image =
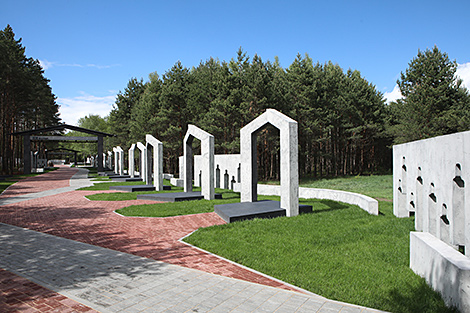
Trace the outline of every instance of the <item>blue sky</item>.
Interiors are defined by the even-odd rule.
[[[76,124],[78,118],[91,114],[108,115],[117,93],[123,91],[131,77],[147,79],[149,73],[156,72],[161,76],[178,61],[190,68],[211,57],[227,61],[235,57],[240,46],[250,56],[257,54],[264,60],[272,60],[278,55],[282,67],[288,68],[298,54],[308,54],[314,61],[338,63],[343,69],[356,69],[390,99],[400,73],[405,70],[418,51],[437,46],[459,64],[459,74],[470,89],[470,41],[468,17],[470,10],[470,1],[410,1],[335,1],[254,1],[204,1],[128,1],[6,0],[1,0],[0,25],[2,29],[9,23],[25,47],[27,56],[40,60],[59,103],[62,120],[69,124]]]

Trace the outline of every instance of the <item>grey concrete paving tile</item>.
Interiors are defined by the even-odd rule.
[[[300,312],[315,312],[319,310],[320,308],[324,306],[325,303],[326,302],[318,299],[313,299],[309,298],[298,310]]]
[[[325,311],[326,312],[330,312],[327,310],[331,310],[335,311],[336,310],[338,312],[344,308],[343,304],[339,303],[340,302],[327,301],[322,307],[320,311],[321,312]]]
[[[166,310],[165,312],[169,311],[170,312],[179,312],[177,313],[192,311],[192,309],[197,305],[195,304],[190,303],[186,302],[182,302],[184,303],[180,303]]]
[[[135,301],[127,299],[128,300],[121,301],[114,304],[108,307],[108,311],[109,310],[113,312],[119,312],[124,310],[131,306],[135,305]]]
[[[246,313],[251,311],[248,311],[245,309],[238,307],[229,312],[232,313]]]
[[[129,313],[136,312],[140,312],[145,310],[149,308],[150,307],[146,305],[141,302],[140,302],[138,303],[137,303],[132,306],[126,308],[125,311],[126,313],[129,312]]]
[[[341,310],[341,313],[361,313],[363,312],[363,308],[355,307],[350,307],[345,305]]]
[[[276,312],[295,312],[300,309],[300,306],[292,303],[286,302],[280,306]]]
[[[274,312],[283,304],[281,303],[277,303],[273,301],[268,301],[270,300],[266,301],[259,306],[258,310],[268,312]]]
[[[341,311],[337,309],[333,308],[321,308],[316,312],[321,313],[340,313]]]
[[[255,311],[262,312],[285,312],[314,310],[326,302],[321,309],[326,312],[338,312],[338,308],[343,308],[341,304],[324,300],[316,296],[310,296],[229,278],[219,276],[138,257],[69,240],[0,224],[0,250],[5,252],[0,259],[0,267],[22,275],[35,282],[41,282],[49,288],[80,300],[98,310],[105,312],[130,312],[130,310],[150,312],[170,309],[203,312]],[[358,312],[355,306],[345,306],[351,312]]]
[[[212,307],[207,305],[202,303],[203,304],[199,304],[193,307],[190,312],[204,313],[209,312],[214,308]]]
[[[151,307],[141,312],[148,313],[158,313],[163,312],[167,309],[166,308],[156,307]]]

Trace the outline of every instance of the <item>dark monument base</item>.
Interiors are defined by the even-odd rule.
[[[124,186],[110,186],[109,189],[111,190],[115,190],[131,192],[148,191],[153,191],[155,190],[155,186],[151,185],[126,185]],[[171,190],[171,186],[164,185],[163,188],[163,190]]]
[[[136,177],[132,178],[128,177],[130,178],[120,177],[114,177],[116,178],[111,178],[112,181],[119,182],[131,182],[142,181],[142,178]]]
[[[130,178],[130,175],[122,175],[115,174],[111,175],[108,175],[108,178],[112,179],[115,178]]]
[[[153,194],[149,194],[137,195],[137,199],[144,200],[149,200],[169,202],[187,201],[204,199],[203,195],[198,191],[194,192],[183,192],[167,193]],[[222,199],[222,195],[215,193],[215,199]]]
[[[214,210],[222,219],[228,223],[244,220],[258,218],[271,218],[283,216],[286,216],[286,210],[280,208],[280,202],[267,200],[264,200],[256,202],[246,202],[217,205],[214,206]],[[299,213],[308,213],[312,212],[312,206],[308,205],[299,205]]]

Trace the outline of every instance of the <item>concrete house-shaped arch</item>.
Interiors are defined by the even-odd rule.
[[[280,207],[286,210],[286,216],[295,216],[299,214],[299,194],[298,171],[298,125],[296,121],[285,115],[273,109],[268,109],[261,115],[240,130],[241,160],[241,202],[257,202],[257,167],[256,144],[257,134],[269,124],[272,125],[280,130],[280,150],[281,192],[281,202]]]
[[[135,176],[135,159],[134,161],[135,156],[135,152],[136,144],[132,144],[129,150],[128,151],[128,172],[131,178],[134,178]]]
[[[152,178],[152,169],[151,171],[152,156],[149,154],[150,150],[149,145],[153,147],[153,185],[157,191],[163,190],[163,143],[148,133],[146,136],[147,158],[147,167],[146,165],[147,173],[147,181],[151,182]]]
[[[145,145],[140,142],[137,142],[136,146],[140,151],[140,169],[139,174],[143,181],[147,184],[148,184],[151,183],[146,180],[147,178],[147,149]]]
[[[214,136],[195,126],[190,124],[184,139],[183,147],[184,151],[184,192],[191,192],[192,188],[193,172],[192,174],[193,164],[193,160],[192,143],[194,138],[195,138],[201,141],[202,172],[201,189],[201,193],[207,201],[215,198],[214,185]]]
[[[123,149],[119,146],[115,147],[113,147],[114,157],[114,163],[115,163],[114,167],[114,171],[116,174],[123,175],[124,173],[124,153]]]

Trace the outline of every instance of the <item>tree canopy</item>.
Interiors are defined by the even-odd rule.
[[[108,122],[108,117],[103,118],[98,115],[90,114],[87,116],[83,117],[78,120],[78,127],[102,132],[106,133],[110,133],[110,125]],[[69,149],[80,151],[80,159],[97,155],[97,147],[96,142],[88,143],[83,143],[62,142],[60,145]],[[113,146],[110,138],[104,138],[103,151],[111,151]],[[80,137],[93,136],[93,135],[75,131],[71,131],[66,134],[66,136],[75,136]]]
[[[145,141],[144,135],[148,132],[164,143],[165,170],[174,173],[178,172],[178,158],[182,153],[182,141],[189,124],[194,124],[214,135],[216,154],[239,153],[239,130],[269,108],[273,108],[299,121],[300,174],[318,176],[356,174],[376,171],[390,166],[389,139],[385,134],[386,107],[383,95],[356,70],[345,71],[338,65],[331,62],[314,64],[308,55],[299,55],[287,69],[282,68],[276,58],[274,62],[264,60],[256,54],[252,59],[240,48],[235,57],[227,62],[211,58],[190,69],[185,67],[179,61],[161,77],[156,73],[152,73],[147,83],[131,78],[124,92],[120,92],[114,108],[110,115],[110,131],[117,133],[120,145],[124,148],[137,141]],[[279,179],[279,147],[278,130],[269,127],[259,135],[258,148],[260,167],[260,179]]]
[[[289,67],[283,68],[276,57],[274,61],[264,60],[258,54],[251,57],[240,48],[230,61],[221,61],[212,57],[191,68],[187,68],[179,61],[162,75],[151,73],[147,82],[132,77],[124,90],[117,95],[115,104],[108,117],[103,118],[92,114],[79,120],[80,127],[117,134],[106,141],[106,149],[119,145],[125,150],[138,141],[145,142],[145,134],[151,134],[163,142],[165,172],[178,173],[178,158],[182,153],[182,141],[189,124],[194,124],[214,135],[216,154],[239,153],[240,129],[269,108],[276,109],[297,121],[299,125],[299,175],[319,177],[369,173],[391,169],[391,143],[400,143],[470,129],[470,95],[456,76],[457,63],[451,59],[436,47],[418,52],[397,82],[404,98],[387,105],[382,93],[364,78],[358,70],[345,70],[333,62],[315,63],[309,55],[298,55]],[[26,57],[24,48],[9,25],[0,34],[0,148],[3,172],[20,166],[17,160],[22,157],[21,138],[13,138],[9,133],[50,126],[59,123],[58,105],[38,60]],[[279,179],[279,132],[273,127],[268,127],[258,134],[259,179]],[[94,147],[86,147],[69,144],[71,148],[82,151],[84,155],[95,154]]]
[[[59,106],[55,102],[56,98],[49,84],[49,80],[44,77],[44,72],[40,65],[38,60],[25,56],[25,49],[21,43],[21,39],[15,39],[15,35],[11,26],[7,25],[4,30],[0,30],[0,146],[0,153],[2,157],[1,168],[3,172],[11,173],[13,169],[21,165],[17,162],[22,156],[21,138],[13,138],[10,134],[15,132],[46,127],[57,124],[60,120],[58,110]]]
[[[406,71],[401,73],[400,78],[397,83],[404,98],[390,105],[390,114],[391,124],[390,131],[394,138],[395,143],[399,143],[428,138],[460,131],[468,130],[470,125],[470,118],[469,114],[470,98],[468,91],[462,85],[462,81],[455,76],[457,65],[456,61],[451,61],[446,53],[441,52],[435,45],[433,48],[422,51],[418,51],[418,55],[412,59]]]

